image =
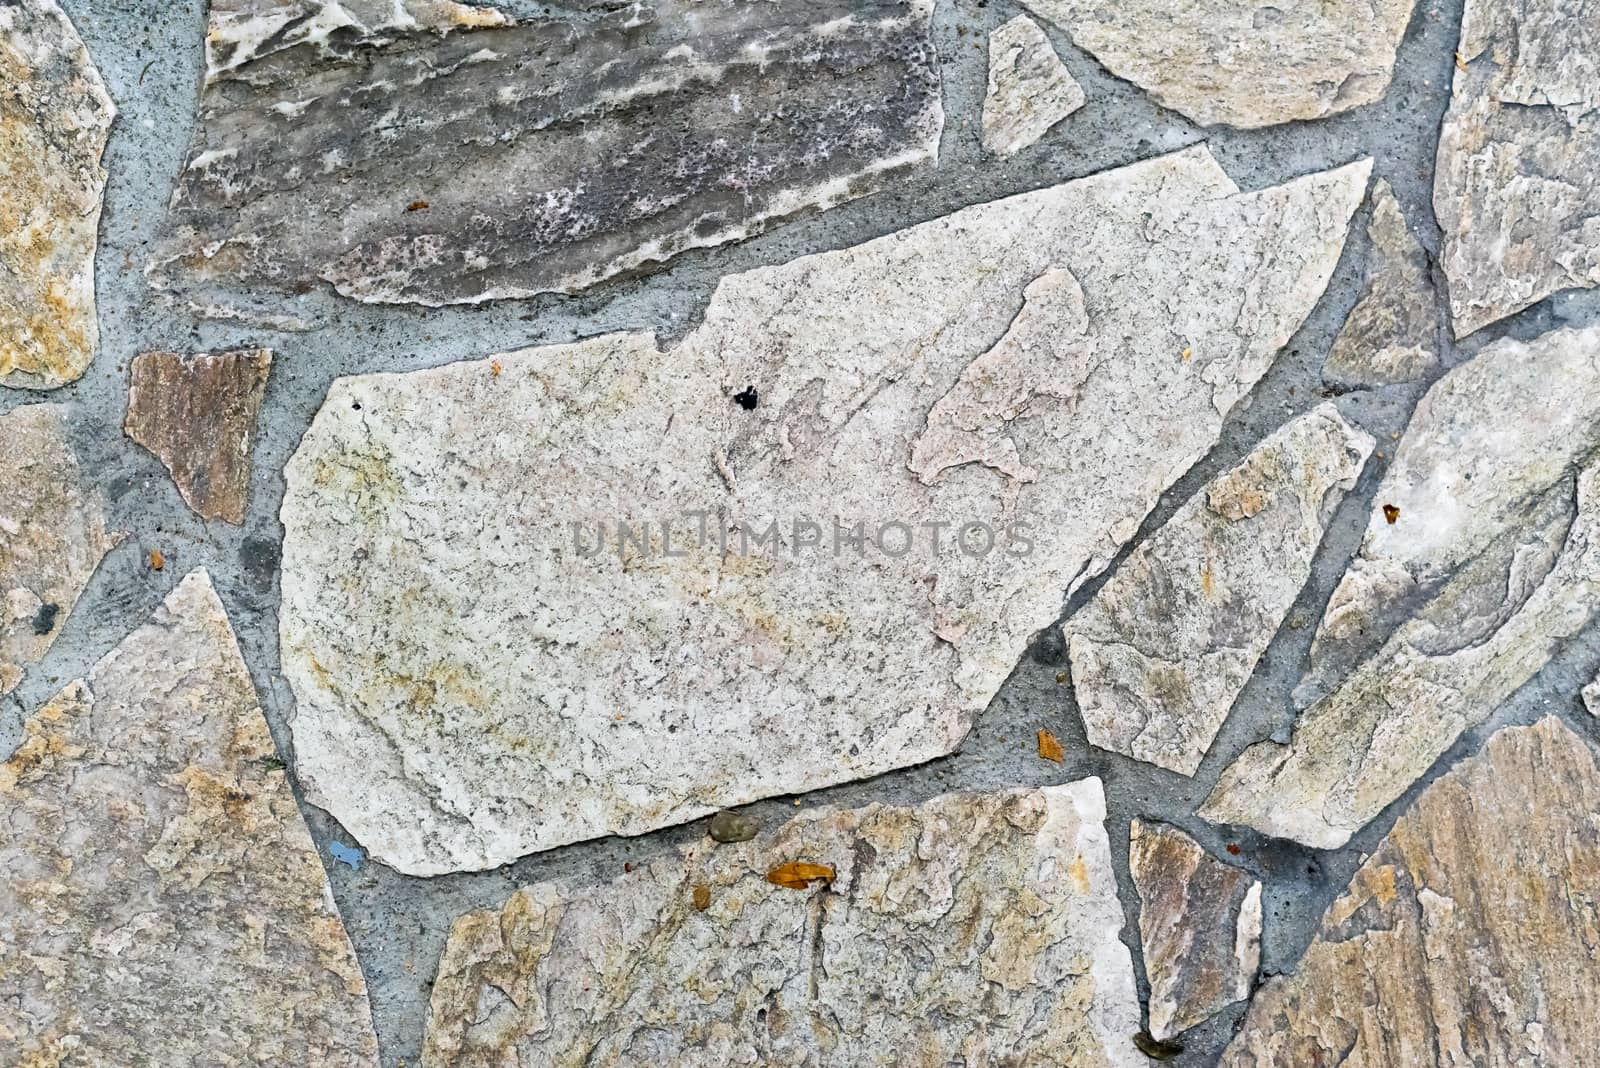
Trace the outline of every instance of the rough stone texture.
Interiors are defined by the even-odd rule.
[[[1600,676],[1582,690],[1582,697],[1585,705],[1591,714],[1600,716]]]
[[[1372,215],[1368,228],[1372,249],[1365,292],[1350,313],[1324,364],[1323,378],[1333,385],[1357,388],[1409,382],[1423,377],[1438,366],[1439,315],[1426,252],[1409,229],[1389,183],[1379,178],[1371,193]]]
[[[1195,841],[1175,827],[1134,819],[1130,829],[1130,871],[1140,899],[1140,931],[1146,974],[1150,982],[1149,1031],[1159,1042],[1199,1024],[1229,1004],[1249,998],[1259,966],[1262,917],[1261,884],[1244,871],[1211,858]]]
[[[1533,520],[1551,495],[1567,502],[1556,510],[1570,513],[1570,476],[1600,449],[1600,328],[1553,331],[1532,341],[1500,340],[1440,379],[1420,401],[1375,496],[1367,530],[1355,558],[1329,600],[1311,651],[1311,670],[1295,694],[1302,707],[1321,697],[1392,628],[1462,566],[1477,559],[1484,576],[1485,615],[1501,600],[1514,605],[1541,573],[1534,562],[1552,536]],[[1387,509],[1398,509],[1391,523]]]
[[[295,696],[300,780],[378,858],[412,874],[487,867],[539,849],[603,834],[635,834],[754,799],[877,774],[950,752],[1010,672],[1033,633],[1055,620],[1063,594],[1103,568],[1169,485],[1214,444],[1225,416],[1261,376],[1326,285],[1369,170],[1360,163],[1253,193],[1239,193],[1202,148],[970,209],[865,244],[723,279],[698,329],[665,353],[648,334],[617,334],[407,375],[338,380],[287,470],[281,647]],[[959,528],[976,522],[995,532],[990,552],[981,531],[957,546]],[[619,552],[616,524],[624,519],[637,539]],[[702,541],[690,512],[710,513]],[[777,523],[770,545],[748,540]]]
[[[33,404],[0,416],[0,695],[12,691],[22,679],[24,668],[41,660],[54,641],[103,556],[120,538],[107,532],[103,495],[86,484],[68,440],[66,408],[51,404]]]
[[[99,340],[94,299],[94,260],[105,175],[100,163],[116,110],[73,24],[53,0],[10,0],[0,6],[0,211],[0,387],[52,388],[78,379],[90,364]]]
[[[934,160],[943,122],[937,61],[927,32],[933,0],[801,0],[707,5],[691,0],[553,8],[519,21],[489,5],[470,7],[439,0],[218,0],[212,4],[199,132],[175,197],[170,237],[152,264],[152,281],[198,293],[211,281],[249,289],[301,289],[323,279],[357,300],[438,305],[581,289],[607,277],[758,232],[776,220],[872,193],[898,171]]]
[[[1162,104],[1203,125],[1222,124],[1246,128],[1322,118],[1381,99],[1389,84],[1398,46],[1410,20],[1413,0],[1025,0],[1023,6],[1068,31],[1075,45],[1090,53],[1118,77],[1134,82]]]
[[[1009,156],[1037,142],[1052,126],[1083,106],[1087,97],[1072,77],[1037,24],[1020,14],[992,32],[989,39],[988,87],[982,110],[982,138],[985,149],[1000,156]]]
[[[1136,1067],[1145,1063],[1130,1041],[1140,1022],[1130,955],[1118,936],[1124,917],[1116,895],[1100,782],[1090,779],[1032,791],[946,795],[916,806],[811,811],[750,844],[718,847],[702,840],[603,886],[584,890],[544,882],[517,891],[501,909],[469,913],[455,923],[435,981],[423,1063],[430,1068],[601,1066],[992,1064]],[[835,878],[802,891],[772,885],[766,872],[795,861],[831,866]],[[694,908],[696,886],[709,888],[709,907]]]
[[[1242,1029],[1221,1058],[1223,1068],[1326,1064],[1352,1068],[1477,1066],[1592,1065],[1596,1062],[1594,1029],[1600,1006],[1596,903],[1600,896],[1600,837],[1593,814],[1600,809],[1600,774],[1587,744],[1553,716],[1530,727],[1509,727],[1427,789],[1405,813],[1324,916],[1320,931],[1292,976],[1274,977],[1258,991]]]
[[[1444,237],[1441,262],[1448,279],[1454,331],[1459,338],[1535,303],[1560,289],[1600,285],[1600,12],[1590,0],[1466,0],[1451,102],[1439,139],[1433,206]]]
[[[1516,528],[1449,579],[1435,597],[1335,691],[1301,715],[1289,745],[1265,741],[1249,747],[1222,775],[1200,814],[1216,822],[1246,823],[1264,833],[1322,848],[1339,847],[1419,778],[1467,728],[1483,721],[1549,660],[1558,646],[1586,626],[1600,606],[1600,463],[1597,459],[1576,478],[1575,513],[1570,479],[1528,511],[1525,530]]]
[[[142,353],[133,360],[127,416],[123,427],[129,436],[159,457],[172,475],[185,502],[202,517],[242,524],[248,502],[252,442],[272,360],[270,349],[186,356],[168,352]]]
[[[1325,404],[1283,426],[1184,504],[1165,525],[1130,555],[1095,597],[1064,625],[1074,689],[1091,744],[1190,775],[1196,771],[1217,732],[1305,582],[1328,520],[1359,474],[1375,444],[1371,436],[1347,423],[1332,404]]]
[[[26,721],[22,745],[0,769],[0,815],[8,829],[0,853],[0,1031],[9,1064],[80,1066],[116,1064],[297,1065],[376,1065],[377,1057],[364,980],[267,729],[228,621],[204,570],[184,578],[153,619]]]

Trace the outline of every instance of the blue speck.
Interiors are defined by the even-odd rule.
[[[330,842],[328,848],[330,854],[334,860],[346,864],[354,871],[359,871],[363,862],[363,852],[358,848],[348,847],[336,842]]]

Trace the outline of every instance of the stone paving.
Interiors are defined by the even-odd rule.
[[[1600,7],[1543,0],[1183,0],[578,0],[11,0],[0,8],[0,823],[0,1066],[684,1066],[1600,1066],[1600,838],[1600,292]]]

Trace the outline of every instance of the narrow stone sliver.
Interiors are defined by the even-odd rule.
[[[742,845],[718,845],[708,838],[667,853],[607,885],[584,889],[543,882],[519,889],[498,908],[469,913],[456,921],[433,984],[424,1068],[762,1064],[891,1064],[919,1058],[927,1063],[1046,1063],[1067,1068],[1137,1068],[1145,1063],[1131,1041],[1140,1021],[1130,952],[1118,937],[1124,916],[1116,899],[1101,783],[1088,779],[1043,789],[944,795],[917,805],[814,810]],[[804,884],[774,873],[802,867],[831,875]]]
[[[0,800],[9,830],[0,851],[0,1033],[12,1064],[180,1064],[377,1066],[378,1059],[365,982],[274,747],[224,610],[204,570],[180,581],[150,621],[25,721],[23,743],[0,768]]]
[[[1093,599],[1064,625],[1074,692],[1091,744],[1193,776],[1217,732],[1307,579],[1328,519],[1358,477],[1375,444],[1371,436],[1347,423],[1332,404],[1324,404],[1273,433],[1237,464],[1205,486],[1126,559]]]
[[[1086,103],[1085,93],[1068,71],[1037,24],[1020,14],[991,33],[988,45],[988,85],[982,112],[982,139],[985,149],[999,156],[1009,156],[1039,141],[1051,128]]]
[[[334,814],[375,857],[413,875],[479,869],[582,838],[643,832],[760,798],[864,778],[950,753],[1073,586],[1102,569],[1170,484],[1214,445],[1226,415],[1266,370],[1327,283],[1369,174],[1364,162],[1253,193],[1239,193],[1202,148],[960,212],[859,246],[723,278],[697,330],[665,352],[646,334],[616,334],[417,373],[337,381],[287,471],[281,649],[298,704],[294,729],[307,796]],[[1159,411],[1165,429],[1151,436],[1144,423]],[[1165,291],[1162,304],[1126,296]]]

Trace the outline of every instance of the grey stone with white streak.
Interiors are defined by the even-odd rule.
[[[1146,90],[1157,102],[1200,124],[1253,128],[1321,118],[1372,103],[1382,97],[1389,84],[1399,44],[1409,22],[1415,0],[1024,0],[1023,7],[1068,31],[1075,45],[1091,54],[1114,74]]]
[[[1441,262],[1448,279],[1454,333],[1460,338],[1565,288],[1600,286],[1600,5],[1591,0],[1466,0],[1451,101],[1440,135],[1435,171],[1434,210],[1444,236]]]
[[[1228,1005],[1249,998],[1259,966],[1262,923],[1261,883],[1242,870],[1211,858],[1198,843],[1173,826],[1134,819],[1130,828],[1129,867],[1140,901],[1140,931],[1146,975],[1150,983],[1149,1032],[1159,1042],[1194,1027]]]
[[[702,839],[593,889],[544,882],[518,890],[500,909],[469,913],[455,922],[435,979],[423,1063],[426,1068],[609,1068],[646,1064],[670,1068],[727,1065],[1049,1064],[1058,1068],[1138,1068],[1145,1063],[1131,1041],[1140,1021],[1130,953],[1118,936],[1122,925],[1098,779],[1034,790],[945,795],[915,806],[810,811],[751,843],[718,846]],[[772,885],[766,872],[795,861],[831,867],[835,877],[802,890]]]
[[[1372,249],[1364,293],[1347,318],[1324,364],[1323,378],[1333,385],[1359,388],[1408,382],[1421,378],[1438,366],[1439,313],[1426,252],[1410,231],[1389,183],[1379,178],[1371,192],[1372,216],[1367,230]]]
[[[982,138],[985,149],[1000,156],[1009,156],[1037,142],[1054,125],[1084,105],[1086,95],[1067,70],[1042,30],[1029,18],[1020,14],[992,32],[989,39],[988,82],[982,113]]]
[[[879,774],[951,752],[1069,591],[1105,567],[1169,486],[1214,445],[1226,416],[1266,370],[1324,289],[1368,177],[1366,162],[1240,194],[1204,149],[1194,149],[1078,181],[978,206],[857,246],[724,278],[696,331],[664,352],[649,334],[618,334],[408,374],[339,379],[287,469],[280,636],[284,671],[298,699],[294,729],[302,784],[379,859],[415,875],[490,867],[530,852],[605,834],[636,834],[753,800]],[[607,523],[606,548],[582,556],[569,525]],[[862,546],[832,551],[833,519],[863,526]],[[615,537],[615,521],[649,522],[648,551]],[[742,545],[740,531],[776,524],[773,546]],[[701,542],[691,510],[709,515]]]
[[[98,344],[94,263],[106,173],[100,162],[117,109],[73,25],[54,0],[10,0],[0,5],[0,195],[0,386],[47,390],[74,381],[89,367]]]
[[[1064,625],[1074,690],[1091,744],[1192,776],[1303,585],[1329,518],[1356,480],[1375,444],[1371,436],[1347,423],[1332,404],[1324,404],[1284,426],[1257,445],[1239,464],[1212,480],[1127,558],[1098,594]]]
[[[149,622],[25,720],[22,744],[0,768],[0,902],[0,1049],[8,1066],[77,1068],[105,1065],[326,1066],[330,1068],[377,1068],[378,1051],[362,974],[272,740],[226,614],[204,570],[180,581]]]
[[[105,498],[85,478],[67,438],[68,419],[66,406],[34,403],[0,416],[0,694],[8,693],[20,683],[25,669],[41,660],[57,638],[103,556],[122,536],[107,531]]]
[[[1367,530],[1354,559],[1330,598],[1311,650],[1311,669],[1295,693],[1301,708],[1324,695],[1351,667],[1376,647],[1388,632],[1456,570],[1502,540],[1498,564],[1486,565],[1487,596],[1506,595],[1504,576],[1520,569],[1519,558],[1538,551],[1543,536],[1529,518],[1530,504],[1552,491],[1600,448],[1600,328],[1553,331],[1526,343],[1510,338],[1493,343],[1436,382],[1419,403],[1375,496]],[[1570,488],[1558,492],[1570,499]]]
[[[616,274],[644,269],[684,251],[745,238],[790,215],[826,208],[877,190],[900,172],[935,161],[943,122],[938,65],[929,34],[932,0],[787,0],[706,4],[688,0],[558,7],[518,19],[494,7],[425,0],[214,0],[207,37],[207,73],[194,145],[175,194],[167,235],[149,270],[152,281],[224,316],[241,291],[302,290],[323,280],[359,301],[439,305],[580,290]]]
[[[1336,848],[1401,795],[1470,727],[1482,722],[1550,660],[1557,647],[1586,627],[1600,608],[1600,461],[1599,457],[1573,479],[1570,475],[1528,505],[1523,527],[1513,528],[1447,579],[1440,590],[1340,687],[1300,715],[1290,743],[1257,742],[1224,771],[1199,813],[1213,822],[1246,824],[1265,834],[1292,839],[1317,848]]]

